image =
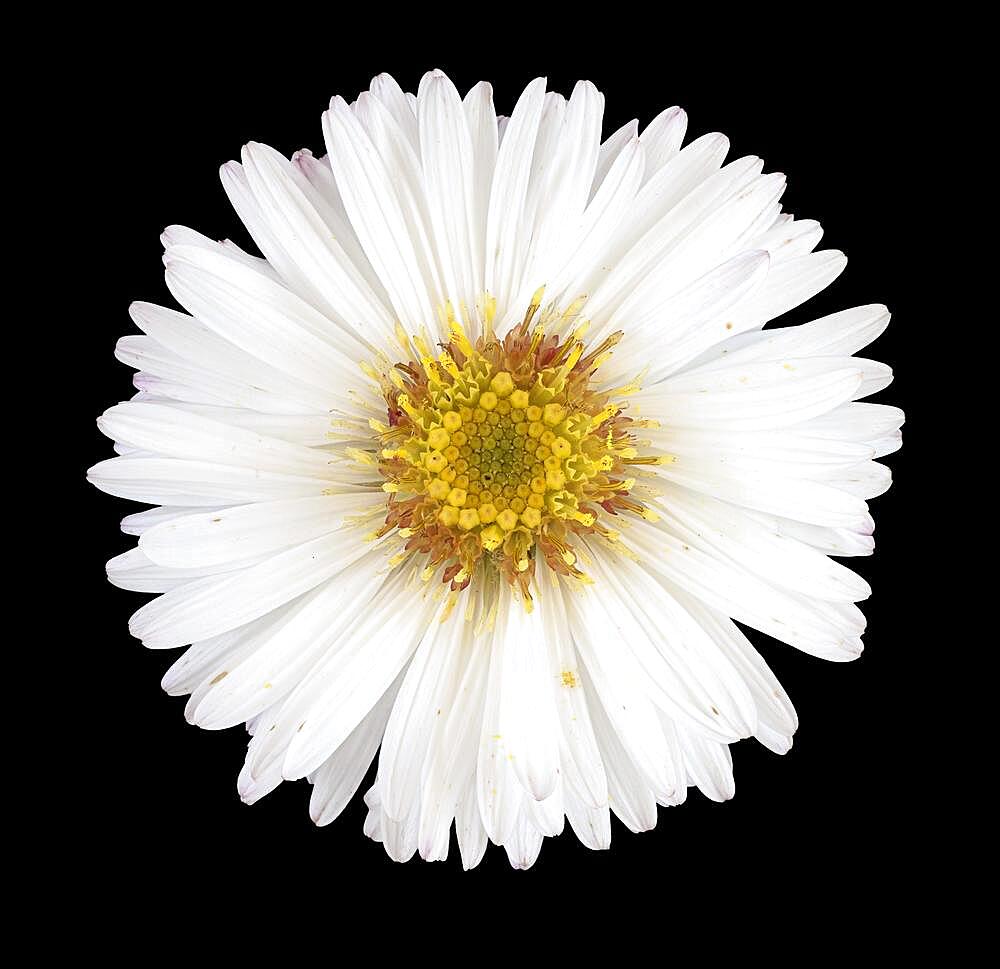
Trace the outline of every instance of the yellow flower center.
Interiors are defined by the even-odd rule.
[[[643,425],[623,415],[622,397],[638,388],[634,385],[607,390],[596,386],[593,375],[622,335],[618,332],[588,354],[578,331],[564,342],[544,332],[555,313],[548,311],[532,329],[542,292],[537,293],[523,321],[501,341],[489,332],[474,344],[449,314],[451,340],[434,356],[424,338],[400,339],[419,361],[397,363],[394,368],[365,370],[378,382],[387,402],[388,422],[371,421],[383,444],[378,462],[390,500],[385,524],[378,535],[397,529],[406,544],[396,563],[411,554],[425,555],[424,579],[442,569],[442,579],[457,591],[467,585],[476,569],[494,567],[520,586],[528,604],[534,557],[540,553],[554,570],[582,578],[572,546],[573,534],[596,533],[612,540],[618,535],[600,519],[628,511],[649,518],[656,516],[630,494],[637,483],[628,466],[659,463],[660,458],[639,456],[633,431]]]

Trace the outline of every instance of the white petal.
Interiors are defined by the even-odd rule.
[[[534,827],[525,805],[517,818],[510,835],[505,841],[503,845],[507,853],[511,866],[516,869],[525,870],[533,866],[539,854],[543,839],[542,834]]]
[[[464,870],[468,871],[477,866],[483,857],[488,841],[487,835],[481,819],[475,789],[474,781],[471,777],[458,807],[456,817],[456,832]]]
[[[418,120],[409,100],[413,95],[408,96],[390,75],[384,73],[373,78],[369,87],[370,94],[383,104],[415,151],[419,149]]]
[[[597,192],[587,206],[572,235],[577,241],[577,249],[567,248],[566,263],[554,272],[546,291],[559,305],[568,304],[578,297],[586,294],[586,287],[592,279],[592,266],[599,265],[601,256],[612,246],[616,232],[632,206],[641,181],[644,168],[644,153],[638,139],[634,138],[623,146]]]
[[[379,746],[399,683],[398,679],[386,691],[378,702],[336,751],[316,772],[309,808],[311,819],[319,826],[327,825],[338,817],[359,788]]]
[[[197,246],[222,253],[243,263],[256,271],[269,275],[275,279],[279,277],[267,260],[247,253],[230,240],[215,241],[192,229],[178,225],[167,226],[160,237],[164,249],[177,245],[188,245]]]
[[[687,114],[680,108],[675,106],[666,109],[658,114],[645,128],[640,137],[647,159],[645,182],[678,154],[687,128]]]
[[[604,140],[600,147],[597,164],[591,189],[591,199],[596,196],[625,146],[634,141],[638,141],[638,123],[635,119],[623,125]]]
[[[582,593],[576,596],[566,598],[568,614],[573,617],[574,638],[586,669],[587,681],[592,681],[595,693],[619,737],[648,784],[659,798],[668,799],[674,796],[677,784],[676,771],[654,707],[646,697],[648,686],[644,675],[630,654],[614,648],[618,643],[604,638],[604,631],[609,624],[596,607],[598,596]]]
[[[499,716],[503,684],[503,654],[506,643],[506,630],[510,607],[510,592],[504,585],[499,589],[495,624],[489,646],[490,665],[486,689],[476,771],[477,798],[483,825],[491,841],[500,845],[509,837],[524,796],[507,758],[503,735],[500,731]]]
[[[313,588],[361,556],[369,548],[358,533],[332,533],[275,555],[260,564],[218,577],[201,579],[159,597],[138,610],[130,621],[130,632],[151,648],[170,648],[217,635],[265,614],[274,608]]]
[[[244,167],[234,160],[220,167],[220,179],[230,202],[256,244],[267,260],[267,269],[262,272],[274,280],[283,282],[303,300],[319,310],[324,303],[294,261],[284,250],[262,213],[261,208],[250,187]],[[179,247],[190,246],[190,241],[185,239],[176,242]],[[164,241],[174,245],[174,240],[169,238]]]
[[[563,268],[567,260],[580,246],[579,225],[584,216],[598,155],[604,98],[591,83],[580,81],[575,87],[560,124],[549,162],[544,171],[534,174],[527,204],[534,207],[530,260],[520,296],[514,303],[514,313],[540,284],[549,285],[555,272]],[[536,157],[541,148],[536,145]]]
[[[648,308],[630,317],[626,340],[616,352],[610,364],[601,370],[601,376],[610,381],[617,373],[626,377],[643,370],[642,383],[648,387],[679,369],[716,341],[724,330],[727,311],[763,283],[768,271],[769,258],[766,252],[754,249],[724,263],[664,302],[652,298]],[[658,351],[651,360],[648,341],[655,342]]]
[[[140,547],[153,562],[172,568],[196,568],[237,562],[271,553],[286,547],[308,541],[339,529],[349,517],[359,515],[365,510],[384,505],[377,492],[363,493],[324,495],[287,501],[264,502],[178,518],[162,523],[147,531],[140,539]]]
[[[792,589],[805,595],[833,601],[854,602],[867,598],[871,593],[870,586],[863,578],[811,548],[782,535],[776,528],[769,528],[758,519],[729,504],[680,488],[670,487],[663,496],[663,515],[697,532],[709,546],[748,569],[766,576],[769,582]]]
[[[423,858],[441,858],[446,854],[451,821],[454,816],[464,863],[468,868],[478,862],[487,839],[479,814],[475,780],[476,766],[490,662],[487,640],[477,639],[467,644],[464,670],[449,706],[436,720],[421,778],[420,826],[419,847]]]
[[[135,536],[140,536],[147,530],[157,525],[170,520],[192,514],[194,510],[188,507],[178,507],[164,506],[149,509],[145,511],[129,515],[122,519],[121,526],[123,533]]]
[[[714,801],[724,801],[732,798],[735,793],[731,756],[728,747],[703,738],[678,727],[685,763],[690,777],[706,797]]]
[[[650,684],[649,697],[672,717],[716,739],[733,740],[752,735],[756,724],[756,710],[742,679],[699,624],[661,586],[643,567],[622,554],[614,556],[588,542],[592,554],[594,575],[608,604],[606,612],[613,624],[605,627],[604,641],[618,628]],[[635,619],[639,629],[629,629],[616,614],[626,612]],[[608,650],[611,645],[602,643],[601,648]],[[594,618],[597,610],[591,609],[590,616]]]
[[[313,496],[332,489],[338,491],[362,490],[371,494],[368,486],[346,484],[309,477],[254,470],[250,468],[168,458],[119,457],[103,461],[88,469],[87,477],[98,489],[117,496],[143,502],[179,506],[200,506],[215,507],[244,502]]]
[[[696,280],[746,248],[754,249],[754,227],[762,212],[771,211],[785,187],[784,175],[772,174],[758,177],[739,191],[732,192],[722,201],[700,214],[695,222],[679,234],[675,231],[662,234],[656,245],[644,238],[632,254],[623,261],[619,276],[597,292],[588,308],[596,321],[607,322],[599,333],[628,326],[634,316],[641,320],[692,281]],[[671,227],[684,225],[682,218],[665,220]],[[619,288],[628,285],[627,293]]]
[[[745,365],[676,375],[643,392],[639,398],[651,410],[673,425],[705,428],[724,427],[729,430],[760,430],[787,426],[821,415],[850,399],[861,385],[863,375],[861,367],[842,363],[846,358],[832,358],[833,363],[828,363],[826,358],[807,358],[750,363]]]
[[[399,583],[386,583],[365,616],[340,642],[337,649],[318,665],[282,706],[269,742],[262,747],[259,764],[263,767],[269,754],[284,750],[282,773],[288,779],[302,778],[317,768],[345,739],[370,709],[409,659],[430,619],[436,604],[427,600],[414,607],[410,598],[404,610],[395,597],[399,592]],[[413,850],[417,847],[415,826],[412,832]],[[385,622],[389,616],[395,617],[392,623]],[[412,834],[406,831],[407,845]]]
[[[682,538],[669,533],[662,522],[655,528],[637,527],[629,533],[629,541],[644,553],[644,566],[672,586],[678,586],[711,607],[800,649],[823,658],[839,661],[855,660],[862,651],[860,636],[864,629],[864,620],[857,608],[848,604],[830,603],[804,597],[771,587],[763,580],[703,551],[701,541],[694,532],[670,525]]]
[[[698,467],[696,461],[679,460],[660,469],[663,478],[678,486],[753,510],[769,513],[828,527],[857,529],[866,519],[867,512],[864,500],[824,483],[801,478],[792,478],[756,469],[724,473],[711,468]]]
[[[563,592],[542,562],[536,563],[540,592],[537,606],[542,618],[550,665],[557,675],[553,677],[557,711],[562,733],[560,756],[563,778],[574,787],[576,797],[589,807],[599,808],[607,804],[607,782],[580,676],[579,663],[572,640],[572,632],[563,602]]]
[[[326,315],[342,328],[363,340],[370,346],[385,346],[393,337],[393,317],[339,242],[338,236],[343,230],[343,226],[329,225],[303,189],[294,166],[272,148],[250,142],[243,151],[244,169],[249,185],[274,236],[320,298]]]
[[[192,364],[212,375],[214,387],[224,378],[223,386],[232,387],[246,399],[246,406],[253,406],[259,396],[265,398],[287,398],[286,406],[294,401],[302,409],[325,412],[334,401],[327,392],[307,387],[276,370],[269,362],[253,356],[218,335],[193,317],[149,303],[137,302],[131,305],[130,314],[136,325],[159,345],[175,356]]]
[[[497,317],[504,318],[509,301],[523,274],[525,254],[530,240],[525,237],[524,210],[533,153],[544,101],[545,78],[538,78],[531,82],[519,98],[499,148],[491,190],[486,232],[486,259],[484,279],[486,291],[497,298]]]
[[[316,664],[330,656],[364,617],[369,599],[378,595],[382,585],[383,555],[375,549],[291,604],[285,618],[271,622],[266,634],[258,636],[254,650],[216,672],[224,673],[192,710],[190,721],[205,729],[224,729],[251,718],[287,695],[304,681]]]
[[[775,264],[763,286],[730,314],[734,332],[738,333],[759,327],[802,304],[824,289],[837,278],[846,266],[846,258],[841,252],[834,250],[825,250],[820,252],[807,254]]]
[[[473,249],[473,261],[481,278],[485,271],[486,255],[486,231],[491,189],[498,151],[498,130],[491,85],[481,81],[469,91],[464,101],[464,108],[471,138],[473,157],[473,195],[470,205],[471,242]]]
[[[605,765],[608,782],[610,808],[628,829],[634,832],[651,830],[657,823],[657,799],[646,780],[619,738],[607,715],[604,706],[593,693],[589,692],[592,720]],[[678,779],[678,787],[671,799],[676,803],[683,801],[687,793],[682,774]]]
[[[593,295],[587,309],[603,336],[609,315],[642,279],[646,278],[680,236],[716,205],[718,197],[737,190],[759,171],[756,159],[745,159],[733,163],[721,172],[717,171],[728,149],[728,141],[722,135],[707,135],[691,143],[641,188],[628,212],[586,282],[584,291]],[[677,287],[681,289],[688,280],[680,280]]]
[[[349,219],[327,158],[316,159],[309,150],[301,149],[293,154],[291,160],[296,172],[302,176],[296,181],[329,225],[338,242],[357,270],[362,273],[367,283],[382,305],[388,307],[390,302],[384,288],[366,256]]]
[[[394,177],[369,135],[342,98],[335,97],[323,117],[324,131],[331,166],[348,215],[368,258],[390,297],[397,316],[410,332],[419,332],[419,328],[435,318],[427,267],[422,261],[426,254],[418,255],[412,242],[419,229],[420,213],[414,207],[417,203],[412,194],[413,184],[396,173],[402,198],[394,185]],[[373,119],[399,131],[388,112],[378,100],[372,99]],[[386,136],[396,139],[396,150],[402,153],[405,147],[395,132]],[[400,153],[398,161],[410,164],[413,179],[412,162]]]
[[[462,101],[452,82],[440,70],[425,75],[418,92],[417,107],[421,158],[431,224],[442,269],[445,293],[458,313],[462,306],[473,307],[482,289],[482,264],[476,247],[482,231],[472,221],[475,190],[474,152],[472,138]]]
[[[448,715],[461,680],[463,654],[471,648],[468,624],[455,617],[449,621],[433,623],[427,628],[415,652],[390,715],[379,759],[379,787],[384,810],[391,818],[402,821],[420,804],[422,770],[438,720]]]
[[[772,228],[760,235],[755,237],[752,243],[754,247],[768,251],[774,265],[812,252],[822,239],[823,231],[819,223],[813,220],[795,220],[787,223],[779,222]]]
[[[230,572],[238,567],[256,563],[261,557],[248,560],[244,563],[226,563],[200,567],[175,569],[164,567],[150,560],[140,548],[134,548],[109,560],[106,566],[109,581],[117,587],[138,592],[166,592],[205,577]]]
[[[140,392],[139,399],[153,397],[218,406],[247,407],[264,413],[295,414],[327,410],[337,402],[331,397],[318,395],[314,389],[277,393],[269,391],[267,376],[253,384],[250,377],[230,376],[220,364],[215,370],[181,357],[147,336],[127,336],[120,338],[115,347],[115,358],[140,372],[133,375],[133,383]],[[281,375],[269,368],[272,377]],[[178,314],[183,320],[192,318]]]
[[[250,624],[193,644],[168,668],[161,681],[161,688],[171,696],[177,696],[189,694],[200,683],[205,680],[210,669],[234,651],[248,632]]]
[[[98,421],[98,428],[112,439],[146,451],[170,457],[251,467],[263,471],[296,476],[309,476],[327,480],[338,477],[330,454],[264,436],[173,407],[147,402],[122,402],[108,409]]]
[[[307,386],[325,390],[344,407],[352,407],[350,389],[367,388],[357,362],[366,352],[362,345],[352,340],[309,305],[271,280],[230,260],[194,247],[179,246],[168,250],[165,256],[167,284],[175,298],[214,332]]]
[[[570,791],[566,793],[566,815],[575,834],[584,845],[592,850],[605,850],[611,847],[610,811],[607,805],[601,808],[590,807],[577,799]]]
[[[527,613],[522,603],[512,596],[510,600],[506,636],[501,655],[501,675],[498,729],[509,762],[522,787],[536,800],[546,799],[554,791],[559,775],[559,731],[553,686],[560,672],[551,668],[540,617],[534,613]]]
[[[797,729],[798,719],[791,702],[781,685],[760,655],[732,620],[678,590],[675,594],[688,610],[703,626],[741,674],[754,700],[758,715],[756,736],[760,736],[761,726],[789,737]]]
[[[555,837],[563,832],[565,825],[565,807],[564,786],[560,778],[551,795],[540,801],[529,797],[524,799],[524,804],[532,824],[544,837]]]
[[[215,406],[177,401],[171,401],[170,406],[175,409],[252,432],[263,437],[275,438],[294,444],[310,447],[322,447],[330,444],[334,425],[330,415],[326,413],[300,414],[286,414],[264,413],[248,409],[224,406]]]

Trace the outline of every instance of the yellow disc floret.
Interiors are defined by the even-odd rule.
[[[647,512],[643,505],[629,494],[636,482],[627,465],[656,463],[653,457],[638,458],[632,423],[610,392],[594,389],[593,374],[621,336],[616,333],[588,354],[580,340],[544,337],[545,318],[530,326],[541,296],[537,294],[525,319],[500,341],[489,333],[473,345],[458,322],[450,320],[452,339],[435,358],[424,340],[413,337],[416,361],[404,362],[376,377],[387,402],[388,422],[372,422],[382,439],[379,465],[390,498],[383,534],[397,528],[406,541],[406,550],[426,555],[425,576],[441,569],[443,579],[457,589],[467,585],[477,568],[496,567],[527,596],[536,553],[558,572],[583,577],[571,548],[573,535],[594,532],[610,537],[617,534],[600,523],[602,515]]]

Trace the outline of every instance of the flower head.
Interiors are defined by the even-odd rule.
[[[733,620],[828,660],[859,656],[867,583],[830,557],[870,554],[873,545],[866,501],[889,487],[889,471],[874,459],[899,447],[900,410],[858,401],[889,384],[888,367],[853,356],[887,326],[885,307],[865,305],[794,327],[763,328],[828,285],[845,265],[839,252],[817,252],[819,224],[781,214],[784,180],[751,156],[724,164],[728,141],[708,134],[682,147],[687,116],[670,107],[641,132],[630,124],[601,142],[603,96],[583,81],[567,100],[532,81],[508,118],[497,117],[487,83],[462,96],[435,70],[412,96],[383,74],[352,105],[335,97],[323,119],[328,155],[291,157],[254,143],[221,171],[224,187],[264,258],[175,226],[164,234],[167,285],[186,313],[140,303],[131,312],[143,335],[122,338],[117,356],[136,369],[137,397],[111,408],[98,422],[120,453],[89,471],[98,488],[156,506],[122,522],[139,544],[107,565],[114,584],[160,594],[133,615],[130,630],[151,648],[188,647],[162,681],[170,694],[190,694],[187,719],[210,730],[245,723],[252,737],[238,789],[254,802],[286,779],[310,778],[314,821],[332,822],[378,760],[365,831],[397,859],[446,857],[453,824],[464,866],[477,865],[491,839],[521,868],[534,863],[543,839],[569,825],[589,848],[609,846],[611,811],[635,832],[655,825],[658,805],[679,804],[692,784],[713,800],[733,796],[731,742],[751,736],[779,754],[788,750],[798,720],[780,685]]]

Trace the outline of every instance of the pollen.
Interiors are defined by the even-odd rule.
[[[612,535],[601,518],[625,514],[643,516],[649,510],[630,493],[635,483],[635,464],[655,464],[656,456],[638,459],[633,422],[624,412],[625,404],[595,386],[594,373],[622,336],[616,333],[589,352],[578,337],[581,327],[564,342],[544,332],[563,315],[552,309],[533,325],[540,303],[539,295],[522,322],[500,340],[486,327],[486,335],[473,343],[453,316],[449,317],[450,339],[433,358],[427,338],[412,339],[419,361],[404,360],[382,374],[370,367],[386,401],[388,420],[369,423],[381,440],[379,468],[389,497],[386,521],[379,535],[395,529],[406,540],[405,555],[425,554],[423,574],[439,572],[455,591],[465,587],[479,569],[496,569],[530,598],[533,564],[539,554],[556,572],[587,579],[578,569],[573,537],[587,534]]]

